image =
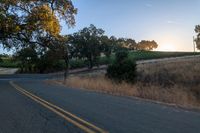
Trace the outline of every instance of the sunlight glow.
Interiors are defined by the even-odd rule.
[[[176,49],[175,45],[174,45],[171,43],[162,43],[164,44],[160,44],[158,48],[155,50],[162,51],[176,51]]]

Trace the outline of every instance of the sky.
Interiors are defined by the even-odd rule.
[[[136,40],[137,42],[141,40],[156,40],[160,47],[156,50],[169,51],[193,51],[193,36],[195,35],[194,30],[195,25],[200,24],[200,9],[199,11],[200,4],[200,0],[73,0],[74,4],[78,9],[78,13],[76,19],[76,26],[74,29],[70,29],[63,27],[62,33],[67,34],[75,32],[91,24],[93,24],[100,28],[104,29],[109,36],[113,35],[117,37],[123,37],[132,38]]]
[[[193,51],[193,37],[195,34],[194,29],[195,25],[200,24],[200,0],[72,0],[76,8],[78,8],[78,13],[76,17],[76,26],[70,29],[62,22],[62,34],[71,34],[78,31],[83,28],[93,24],[97,27],[105,30],[105,34],[109,36],[113,35],[117,37],[133,38],[137,41],[144,40],[155,40],[159,44],[158,51]],[[4,51],[0,50],[0,54]]]

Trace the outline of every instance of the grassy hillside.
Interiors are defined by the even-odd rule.
[[[179,105],[183,107],[200,107],[200,74],[199,76],[200,70],[200,57],[193,57],[195,58],[180,59],[174,60],[173,63],[170,61],[161,62],[146,64],[139,64],[137,67],[137,75],[136,80],[134,84],[130,84],[123,82],[121,84],[112,81],[108,79],[105,75],[105,71],[97,71],[89,73],[78,75],[74,75],[68,78],[67,82],[59,81],[61,83],[65,84],[69,87],[74,88],[82,88],[114,95],[139,97],[141,98],[164,102],[167,103],[171,103]]]
[[[194,55],[194,53],[192,52],[165,52],[149,51],[133,51],[129,53],[129,58],[131,58],[136,60],[140,60],[157,59],[162,58],[177,57],[190,55]],[[87,62],[83,60],[71,60],[70,63],[71,68],[73,69],[78,68],[87,67]],[[114,59],[114,54],[109,58],[105,57],[101,57],[99,60],[98,64],[101,65],[103,65],[111,63]],[[196,53],[196,55],[200,55],[200,53]]]
[[[130,52],[129,56],[131,57],[129,58],[134,58],[136,60],[141,60],[154,59],[163,58],[174,57],[185,56],[189,55],[193,55],[195,54],[192,52],[166,52],[150,51],[133,51],[135,52]],[[196,54],[200,54],[200,53],[195,53]]]

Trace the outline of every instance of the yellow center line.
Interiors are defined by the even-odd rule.
[[[84,131],[88,133],[96,133],[96,131],[102,133],[108,133],[108,132],[88,122],[63,109],[53,104],[48,102],[33,94],[23,89],[23,88],[11,81],[10,80],[10,84],[17,90],[28,97],[40,104],[47,108],[58,115],[63,118],[69,122],[73,124]],[[66,114],[71,117],[73,118],[73,119],[70,118],[65,115]],[[74,118],[75,120],[73,120]]]

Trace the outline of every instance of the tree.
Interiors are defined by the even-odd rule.
[[[197,34],[197,38],[195,40],[197,49],[200,49],[200,25],[198,25],[195,27],[195,31]]]
[[[134,40],[130,38],[119,38],[118,41],[118,43],[122,44],[119,46],[132,50],[136,49],[135,48],[136,44],[135,40]]]
[[[137,44],[137,50],[145,50],[149,51],[154,49],[158,47],[158,44],[153,40],[154,41],[149,41],[143,40]]]
[[[124,49],[135,50],[137,45],[137,44],[135,40],[130,38],[118,38],[115,43],[117,44],[115,44],[116,46],[116,51],[118,51],[120,49]]]
[[[4,61],[3,60],[1,56],[0,57],[0,63]]]
[[[31,47],[34,45],[36,49],[42,50],[54,48],[54,44],[63,44],[64,37],[60,35],[61,28],[59,20],[63,20],[69,27],[74,26],[75,22],[75,17],[77,10],[73,5],[72,0],[1,0],[0,3],[0,44],[7,48],[13,48],[20,49],[26,47]],[[66,47],[65,47],[63,55],[65,58],[65,60],[68,60],[68,55]],[[51,50],[54,51],[54,49]]]
[[[28,48],[24,48],[17,52],[15,56],[15,59],[19,60],[19,65],[21,69],[22,72],[32,72],[33,70],[34,68],[35,70],[36,64],[37,60],[38,62],[38,58],[37,53],[33,47],[26,47]]]
[[[36,64],[37,68],[38,69],[40,73],[55,72],[55,71],[68,70],[67,68],[66,70],[66,66],[59,54],[58,54],[54,51],[50,49],[49,48],[46,52],[41,55],[40,55],[39,59]]]
[[[21,47],[25,45],[31,45],[31,44],[43,46],[48,47],[48,46],[52,39],[60,37],[60,29],[59,19],[64,20],[69,26],[73,26],[75,22],[74,16],[78,10],[72,4],[71,0],[36,0],[2,0],[0,3],[0,41],[4,46],[9,48],[16,47]]]
[[[104,34],[104,31],[101,29],[96,28],[95,26],[91,24],[89,27],[84,28],[78,32],[73,34],[71,39],[70,43],[75,46],[77,51],[76,50],[76,55],[80,55],[82,58],[86,58],[88,62],[88,66],[90,69],[93,68],[94,64],[98,59],[98,58],[101,54],[101,39]]]
[[[102,51],[106,56],[107,57],[109,58],[113,50],[113,41],[107,36],[105,35],[101,37],[101,42],[102,48],[101,46]]]
[[[128,48],[128,49],[132,50],[136,50],[137,43],[136,42],[136,41],[130,38],[126,39],[126,42],[125,43]]]

